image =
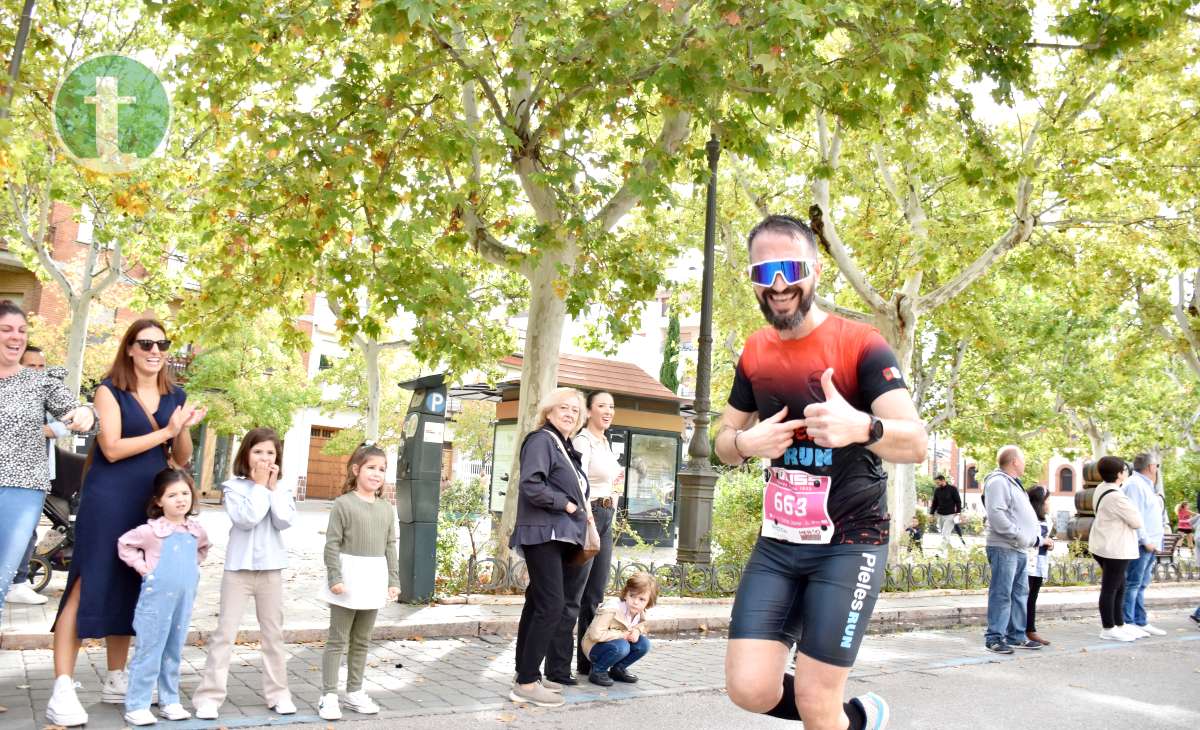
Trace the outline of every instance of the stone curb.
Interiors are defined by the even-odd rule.
[[[881,634],[924,629],[943,629],[986,625],[986,606],[928,606],[924,607],[886,607],[877,609],[872,617],[868,633]],[[376,625],[372,635],[373,640],[409,640],[475,637],[511,639],[517,634],[519,616],[479,619],[462,619],[431,623]],[[711,614],[654,620],[653,631],[656,636],[675,636],[680,634],[725,631],[731,622],[728,612],[719,610],[730,602],[712,603],[714,610]],[[1094,597],[1089,596],[1087,601],[1038,605],[1038,617],[1046,619],[1078,619],[1096,615]],[[52,633],[10,633],[0,636],[0,650],[52,649]],[[307,643],[324,642],[328,628],[323,624],[284,629],[287,643]],[[1146,598],[1147,607],[1155,610],[1194,609],[1200,600],[1194,596]],[[190,645],[204,645],[212,631],[192,630],[187,637]],[[254,643],[261,638],[258,630],[239,631],[236,643]]]

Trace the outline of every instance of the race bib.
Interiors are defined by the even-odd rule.
[[[765,470],[766,485],[764,489],[762,531],[763,536],[798,544],[830,544],[834,533],[834,524],[828,514],[828,501],[831,482],[830,477],[811,475],[803,471],[773,467]]]

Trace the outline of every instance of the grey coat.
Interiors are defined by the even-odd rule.
[[[579,454],[570,443],[561,437],[551,424],[547,424],[526,436],[521,448],[519,491],[516,522],[509,544],[513,548],[523,545],[536,545],[556,540],[583,545],[586,536],[587,514],[585,507],[588,497],[581,489],[581,483],[586,486],[586,477],[583,473]],[[573,502],[578,509],[569,515],[565,510],[567,502]]]
[[[1041,539],[1039,522],[1027,494],[1015,478],[999,470],[995,470],[986,477],[984,484],[984,497],[988,528],[986,536],[986,545],[990,547],[1002,547],[1022,550],[1040,545]]]

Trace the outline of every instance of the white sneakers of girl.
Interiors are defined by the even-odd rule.
[[[358,691],[347,693],[345,700],[346,707],[361,714],[379,714],[380,708],[363,689]]]
[[[160,707],[159,715],[165,719],[174,721],[190,719],[192,715],[179,703],[177,702]]]
[[[337,720],[341,719],[342,715],[339,704],[338,695],[335,693],[328,693],[323,695],[319,701],[318,710],[318,715],[325,720]]]
[[[123,715],[126,722],[133,726],[143,726],[157,724],[157,719],[148,708],[144,708],[127,712]]]
[[[77,697],[75,689],[78,685],[71,676],[62,675],[56,678],[51,696],[47,705],[46,718],[49,724],[67,727],[83,725],[88,722],[88,715]]]

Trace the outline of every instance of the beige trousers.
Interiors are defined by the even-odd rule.
[[[286,661],[287,653],[283,633],[283,613],[282,570],[253,571],[224,571],[222,580],[218,627],[209,640],[207,661],[199,686],[192,698],[193,707],[210,702],[220,706],[226,698],[229,669],[234,642],[248,599],[254,598],[256,615],[261,632],[261,652],[263,664],[262,681],[263,696],[269,708],[290,697],[287,685]]]

